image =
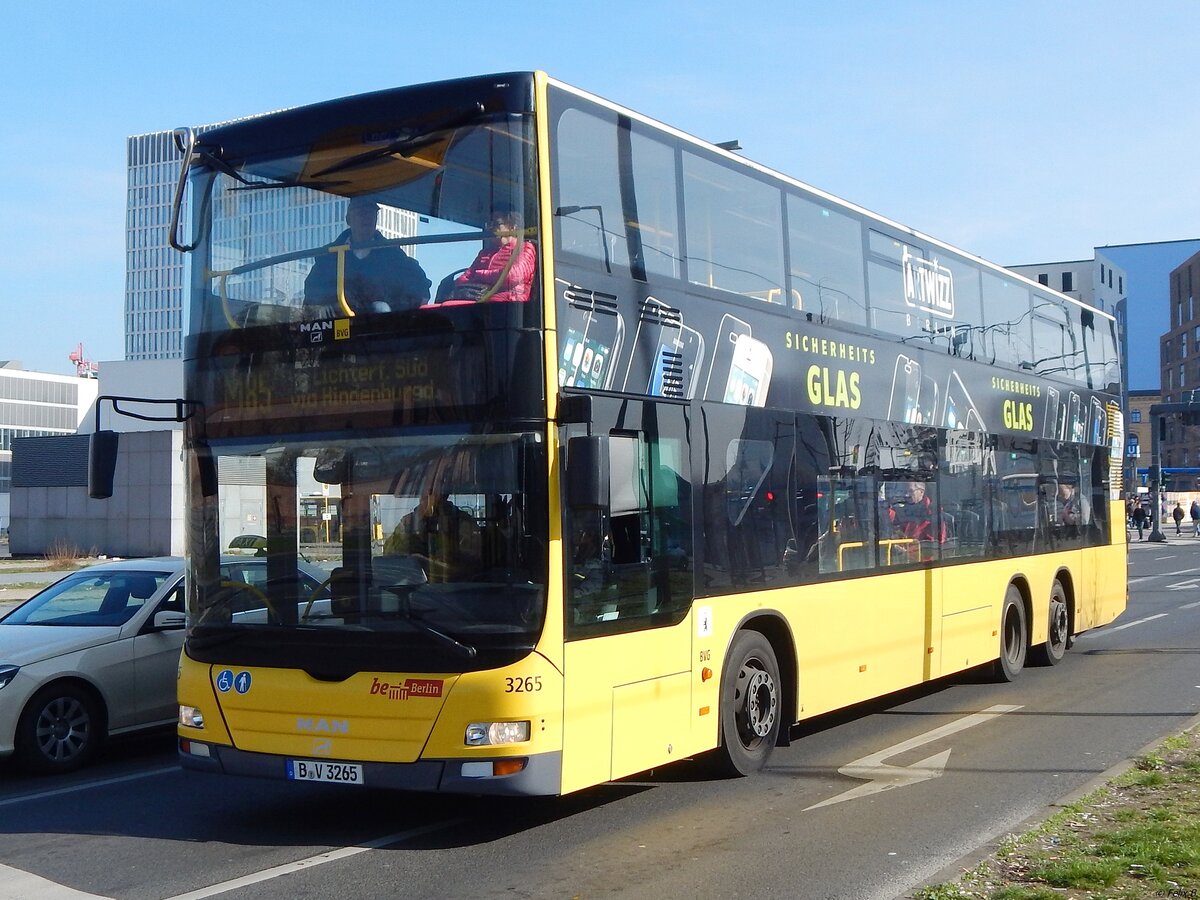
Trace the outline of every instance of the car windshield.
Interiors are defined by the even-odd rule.
[[[5,618],[2,625],[82,626],[121,626],[131,619],[162,586],[172,573],[161,571],[92,571],[88,570],[70,575],[36,595]]]

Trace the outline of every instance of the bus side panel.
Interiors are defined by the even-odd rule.
[[[1074,628],[1076,632],[1109,623],[1126,609],[1128,594],[1127,547],[1123,543],[1089,549],[1082,552],[1082,583],[1087,586],[1088,594],[1078,600]],[[1123,508],[1120,515],[1124,515]]]
[[[1018,564],[1015,560],[1008,559],[948,567],[942,570],[943,609],[940,675],[947,675],[998,659],[1000,607]]]
[[[922,681],[926,677],[927,639],[934,613],[926,572],[921,570],[809,586],[796,593],[803,598],[794,608],[794,629],[797,641],[802,716],[807,717],[851,705]]]
[[[567,642],[564,652],[563,794],[634,773],[690,754],[692,617],[688,616],[679,625]]]
[[[635,773],[660,762],[678,759],[686,748],[684,742],[690,730],[691,672],[682,672],[612,688],[613,731],[611,773],[613,778]]]

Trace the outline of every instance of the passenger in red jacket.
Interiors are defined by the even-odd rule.
[[[536,246],[523,238],[521,216],[514,212],[501,212],[496,214],[488,224],[488,229],[492,234],[469,268],[455,280],[454,287],[444,305],[451,305],[468,302],[527,302],[530,297],[537,262]]]

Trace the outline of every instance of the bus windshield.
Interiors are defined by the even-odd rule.
[[[482,112],[482,104],[462,102],[458,107],[410,114],[392,111],[382,121],[379,107],[335,119],[304,116],[275,150],[264,150],[262,134],[249,141],[255,151],[239,159],[236,139],[228,148],[199,140],[191,184],[198,251],[193,257],[192,335],[279,323],[414,311],[423,307],[509,301],[522,302],[521,316],[532,315],[538,242],[531,114],[516,112]],[[253,121],[234,128],[253,129]]]
[[[227,546],[247,520],[265,526],[267,562],[258,579],[233,579],[209,570],[213,559],[194,559],[190,613],[197,645],[246,632],[270,632],[273,642],[302,658],[304,646],[342,639],[396,651],[409,646],[462,666],[488,648],[530,646],[541,629],[545,595],[544,491],[539,488],[534,461],[541,458],[541,437],[530,433],[479,435],[442,433],[370,438],[311,436],[293,441],[228,443],[212,449],[220,479],[219,502],[203,504],[208,542]],[[325,576],[317,588],[296,573],[317,569]]]

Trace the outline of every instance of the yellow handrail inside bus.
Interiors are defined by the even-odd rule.
[[[887,548],[886,561],[887,566],[892,564],[892,550],[895,545],[905,545],[917,543],[917,540],[913,538],[896,539],[882,539],[878,541],[878,544]]]
[[[229,308],[229,302],[227,294],[227,279],[233,273],[230,271],[208,271],[207,276],[211,278],[217,278],[218,282],[218,292],[221,299],[222,311],[225,318],[228,324],[231,329],[236,329],[241,327],[236,321],[232,315]]]
[[[843,543],[838,546],[838,571],[844,571],[844,552],[848,549],[855,549],[865,547],[865,542],[859,541],[857,542],[849,542]]]
[[[346,317],[355,317],[354,311],[350,308],[345,295],[345,265],[346,253],[351,249],[349,244],[328,247],[329,252],[337,253],[336,291],[338,303]]]

